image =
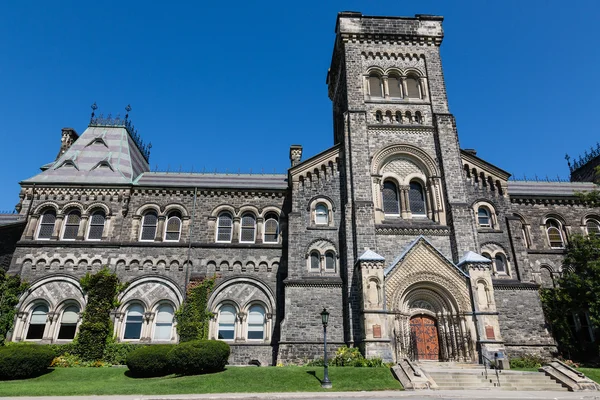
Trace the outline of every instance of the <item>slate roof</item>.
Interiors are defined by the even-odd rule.
[[[459,261],[457,265],[459,266],[463,264],[464,263],[491,263],[491,260],[483,256],[472,251],[467,251],[464,255]]]
[[[57,161],[37,175],[22,182],[25,183],[57,183],[66,184],[79,183],[102,184],[131,184],[142,173],[149,170],[149,166],[132,138],[124,127],[90,126],[83,133]]]
[[[0,226],[12,225],[13,224],[25,223],[26,221],[24,217],[22,215],[18,214],[0,214]]]
[[[566,197],[574,196],[576,192],[590,191],[598,188],[598,186],[589,182],[550,182],[528,181],[508,181],[508,192],[510,196],[525,196]]]
[[[246,189],[284,190],[288,188],[287,174],[222,174],[200,173],[176,173],[154,172],[144,172],[135,182],[135,186],[186,187],[213,188]]]
[[[384,261],[385,259],[384,257],[369,249],[368,249],[357,259],[360,261]]]

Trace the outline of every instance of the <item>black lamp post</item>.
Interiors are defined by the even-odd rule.
[[[320,387],[325,388],[332,388],[332,384],[330,380],[329,381],[328,370],[327,347],[326,334],[326,330],[328,322],[329,317],[329,313],[325,307],[321,313],[320,313],[322,321],[324,332],[324,377]]]

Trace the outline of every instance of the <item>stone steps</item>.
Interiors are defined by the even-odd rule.
[[[498,379],[494,370],[488,370],[488,376],[486,380],[484,367],[469,368],[463,367],[461,368],[456,365],[448,365],[441,367],[433,365],[429,366],[426,364],[420,367],[433,379],[439,390],[522,390],[541,391],[545,390],[562,391],[567,391],[567,389],[544,374],[537,372],[505,371],[499,372]]]

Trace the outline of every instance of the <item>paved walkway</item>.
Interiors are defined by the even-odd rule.
[[[20,397],[16,399],[21,400],[67,400],[82,399],[105,400],[240,400],[244,399],[279,400],[300,399],[323,400],[341,399],[362,400],[408,399],[467,400],[478,400],[482,399],[493,400],[516,399],[520,400],[535,399],[545,399],[564,400],[571,399],[600,400],[600,392],[574,392],[530,391],[511,391],[477,390],[454,391],[442,390],[435,391],[428,390],[426,391],[390,391],[368,392],[303,392],[281,393],[240,393],[171,395],[134,395],[112,396],[78,396],[74,397],[68,396]]]

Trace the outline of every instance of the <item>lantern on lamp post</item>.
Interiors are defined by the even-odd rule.
[[[326,331],[329,317],[329,313],[325,307],[320,314],[323,326],[324,334],[324,377],[320,387],[325,388],[332,388],[332,384],[330,380],[329,381],[328,370],[327,348]]]

